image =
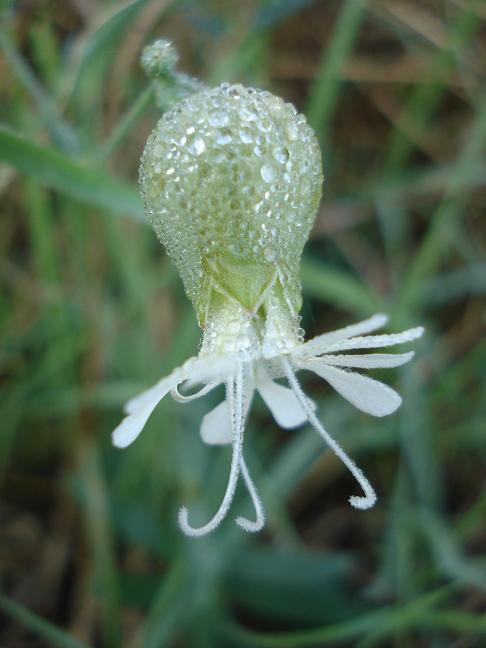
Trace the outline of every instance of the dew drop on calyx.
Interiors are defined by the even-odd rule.
[[[215,127],[219,127],[226,126],[229,122],[229,115],[224,111],[216,111],[211,113],[208,120],[211,125]]]
[[[274,182],[277,176],[277,173],[274,167],[270,164],[265,164],[261,169],[261,176],[266,183],[270,183]]]
[[[195,154],[196,155],[200,155],[205,151],[206,147],[205,143],[203,139],[199,137],[197,137],[191,144],[189,148],[190,152]]]
[[[277,161],[281,163],[281,164],[285,164],[288,161],[289,157],[289,152],[287,148],[282,146],[278,146],[273,149],[273,155]]]

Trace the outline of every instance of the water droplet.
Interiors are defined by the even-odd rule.
[[[257,128],[261,131],[266,133],[269,132],[272,128],[272,124],[269,118],[264,116],[262,116],[257,122]]]
[[[223,111],[216,111],[210,114],[208,122],[215,127],[219,127],[226,126],[229,122],[229,116],[227,112]]]
[[[256,120],[257,116],[255,112],[243,106],[239,112],[239,114],[240,118],[244,121],[251,122]]]
[[[287,148],[282,146],[278,146],[273,149],[273,155],[277,161],[281,163],[281,164],[285,164],[288,161],[289,157],[289,152]]]
[[[216,142],[220,145],[224,145],[230,143],[232,139],[231,136],[231,132],[229,129],[225,128],[223,129],[217,133],[216,138]]]
[[[287,135],[289,140],[292,141],[297,141],[299,137],[299,133],[297,125],[293,122],[290,122],[287,126]]]
[[[266,261],[271,262],[275,261],[276,255],[274,250],[270,248],[265,248],[264,253],[264,257]]]
[[[241,139],[243,143],[251,143],[253,139],[252,137],[251,130],[247,128],[242,128],[239,132],[240,139]]]
[[[241,95],[241,91],[243,90],[243,87],[238,85],[233,85],[235,86],[231,86],[228,90],[228,93],[231,97],[239,99]]]
[[[275,169],[272,165],[268,164],[266,164],[262,166],[260,173],[263,180],[268,183],[275,181],[277,174]]]
[[[190,152],[195,154],[196,155],[201,155],[206,149],[206,145],[203,139],[199,137],[197,137],[192,143],[189,148]]]

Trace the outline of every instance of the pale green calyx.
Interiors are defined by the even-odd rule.
[[[212,309],[224,307],[221,302],[234,302],[251,315],[265,305],[266,294],[285,304],[289,315],[296,319],[301,305],[299,270],[301,253],[310,231],[321,195],[322,171],[320,150],[313,131],[292,105],[269,93],[237,85],[224,84],[217,88],[203,90],[178,103],[161,118],[147,143],[141,162],[140,179],[147,214],[159,238],[177,267],[201,325],[205,324]]]

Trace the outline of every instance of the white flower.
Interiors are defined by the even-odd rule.
[[[349,370],[399,366],[411,359],[413,353],[350,355],[342,351],[378,348],[411,341],[421,336],[423,328],[413,328],[398,334],[361,337],[385,325],[387,319],[383,314],[303,343],[303,332],[299,327],[299,312],[302,301],[299,274],[301,254],[313,224],[322,189],[321,153],[315,134],[295,108],[272,94],[237,85],[222,84],[219,88],[205,88],[175,105],[158,123],[148,141],[141,161],[140,178],[147,216],[179,272],[204,334],[200,353],[126,405],[126,417],[113,433],[113,443],[124,448],[137,438],[157,404],[170,392],[174,399],[187,403],[224,383],[227,398],[203,418],[200,431],[203,442],[214,445],[232,444],[232,460],[227,488],[219,509],[208,523],[197,529],[189,524],[187,508],[180,509],[179,524],[186,535],[201,536],[217,528],[229,510],[240,474],[243,478],[255,507],[255,520],[238,517],[235,521],[247,531],[258,531],[264,524],[263,508],[243,457],[244,428],[254,392],[258,391],[280,426],[291,429],[308,421],[357,479],[364,493],[349,498],[352,505],[363,510],[372,506],[377,498],[367,479],[318,421],[313,403],[304,395],[295,372],[308,369],[321,377],[356,407],[377,417],[395,412],[401,401],[397,393],[386,385]],[[178,391],[184,382],[187,388],[199,385],[199,391],[187,396]],[[145,55],[159,65],[160,45]],[[275,381],[285,377],[288,387]]]
[[[394,354],[373,353],[365,354],[340,353],[352,350],[381,348],[412,341],[423,335],[423,327],[412,328],[397,334],[381,335],[366,335],[385,325],[388,319],[385,315],[379,314],[359,323],[321,335],[305,343],[290,338],[277,340],[274,329],[270,335],[267,325],[260,342],[257,333],[258,318],[243,318],[247,334],[238,331],[232,339],[237,348],[229,355],[223,355],[220,351],[212,352],[203,345],[200,355],[189,360],[155,385],[127,403],[125,409],[127,416],[113,432],[113,444],[123,449],[137,438],[157,404],[170,392],[176,400],[187,402],[204,395],[221,383],[226,387],[226,398],[203,418],[200,430],[201,438],[205,443],[215,445],[232,444],[232,460],[227,488],[219,509],[212,519],[202,527],[194,528],[189,524],[187,508],[180,508],[179,524],[183,532],[191,536],[201,536],[215,529],[226,516],[235,492],[238,479],[241,474],[254,504],[256,515],[254,522],[240,516],[235,521],[246,531],[255,532],[263,527],[265,518],[262,504],[243,457],[243,441],[245,422],[254,392],[258,391],[278,424],[285,429],[295,428],[308,421],[351,472],[362,488],[364,495],[354,495],[349,498],[354,508],[369,509],[376,501],[375,492],[362,472],[324,428],[315,414],[315,407],[303,392],[296,376],[296,371],[309,370],[326,380],[338,393],[363,412],[379,417],[393,413],[401,405],[401,398],[394,390],[381,382],[350,370],[398,367],[413,358],[413,352]],[[197,392],[189,396],[182,395],[177,388],[186,381],[202,386]],[[289,387],[279,384],[274,379],[286,377]],[[226,343],[231,339],[227,336],[218,342]],[[281,352],[276,349],[283,344],[286,348]]]

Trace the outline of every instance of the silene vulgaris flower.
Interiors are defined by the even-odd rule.
[[[369,335],[386,324],[388,318],[381,314],[305,342],[299,324],[301,289],[299,277],[300,258],[320,201],[323,176],[320,151],[314,132],[293,106],[268,92],[226,84],[214,89],[204,89],[183,99],[165,113],[150,136],[141,161],[140,180],[148,218],[180,274],[203,333],[199,354],[125,405],[126,416],[113,433],[113,444],[123,449],[136,439],[159,402],[168,394],[183,404],[202,397],[221,383],[225,386],[226,399],[203,417],[200,430],[202,441],[214,445],[232,444],[232,457],[227,488],[218,511],[206,525],[196,528],[190,525],[187,508],[179,509],[179,526],[189,536],[203,536],[216,528],[228,513],[240,475],[254,503],[255,519],[236,518],[237,525],[253,533],[263,528],[265,518],[262,503],[249,473],[243,454],[244,431],[253,396],[257,391],[280,426],[288,430],[309,422],[355,477],[363,492],[348,498],[352,506],[364,510],[374,505],[377,496],[366,477],[325,429],[317,417],[314,403],[304,394],[296,374],[304,370],[316,373],[359,410],[378,417],[393,413],[400,405],[401,397],[388,386],[354,370],[397,367],[411,360],[413,353],[349,353],[408,343],[423,335],[421,326],[391,335]]]

